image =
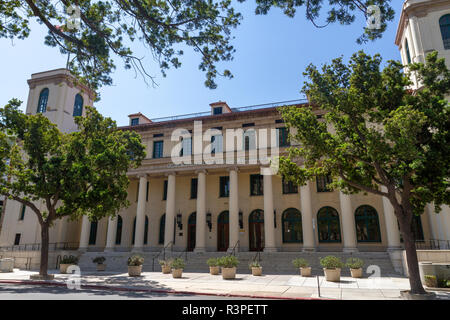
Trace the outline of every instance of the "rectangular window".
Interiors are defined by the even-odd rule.
[[[328,186],[332,181],[331,177],[330,175],[326,175],[324,176],[320,176],[316,177],[317,191],[318,192],[328,192],[332,191]]]
[[[290,143],[288,139],[288,129],[285,127],[281,128],[277,128],[278,140],[278,146],[281,147],[286,147],[290,146]]]
[[[153,148],[153,158],[162,158],[163,156],[163,141],[154,141]]]
[[[167,200],[167,195],[168,181],[166,180],[164,181],[163,194],[163,200]]]
[[[253,196],[263,195],[263,176],[259,174],[252,174],[254,175],[250,175],[250,195]]]
[[[254,150],[256,149],[256,131],[253,129],[248,129],[244,134],[244,149],[245,151]]]
[[[211,154],[219,153],[223,152],[223,139],[222,135],[211,136]]]
[[[15,235],[14,245],[18,245],[20,244],[21,234],[19,234],[19,233]]]
[[[26,212],[26,207],[23,203],[21,206],[19,217],[19,221],[23,221],[24,220],[25,210]]]
[[[220,178],[220,197],[229,197],[229,176],[223,176],[221,177]]]
[[[196,178],[192,178],[191,181],[191,199],[196,199],[197,197],[197,193],[198,179]]]
[[[180,157],[183,156],[193,155],[192,154],[192,138],[185,138],[183,139],[182,140],[182,148],[180,151]]]
[[[222,114],[222,107],[215,107],[213,110],[213,114],[216,115]]]
[[[131,121],[131,126],[134,126],[139,124],[139,118],[132,118]]]
[[[298,193],[298,186],[294,183],[290,181],[285,181],[285,179],[282,180],[283,194],[291,194]]]
[[[149,181],[147,181],[146,188],[146,201],[148,201],[149,189]]]

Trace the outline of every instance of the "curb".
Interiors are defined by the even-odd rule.
[[[114,291],[129,292],[145,292],[150,293],[179,294],[185,294],[206,296],[229,297],[263,299],[286,300],[334,300],[329,298],[310,298],[306,297],[302,298],[298,297],[263,296],[256,295],[242,294],[211,293],[200,292],[186,291],[167,290],[159,289],[144,289],[124,287],[119,287],[99,285],[81,285],[81,288],[85,289],[102,290]],[[44,281],[18,280],[0,280],[0,284],[28,285],[55,286],[60,287],[64,287],[68,286],[64,283],[61,283],[48,281]]]

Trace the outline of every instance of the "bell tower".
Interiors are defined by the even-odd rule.
[[[76,82],[76,80],[67,69],[62,68],[53,70],[32,74],[30,79],[27,81],[29,86],[29,92],[26,110],[26,114],[34,114],[41,113],[47,117],[50,121],[57,125],[62,132],[72,132],[78,130],[74,121],[74,116],[85,116],[85,106],[92,106],[95,99],[95,92],[85,85]]]

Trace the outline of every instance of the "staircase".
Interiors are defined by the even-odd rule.
[[[291,261],[296,258],[303,258],[309,261],[311,265],[313,275],[322,275],[323,272],[319,262],[320,258],[330,255],[338,256],[344,263],[348,258],[353,257],[361,258],[365,262],[364,267],[364,275],[367,276],[366,270],[369,265],[375,265],[380,267],[381,272],[381,276],[397,276],[400,274],[395,271],[389,256],[388,252],[365,252],[357,253],[327,252],[314,252],[310,253],[296,252],[283,252],[267,253],[261,252],[260,257],[260,262],[263,268],[263,273],[268,274],[297,274],[299,271],[293,266]],[[123,273],[127,272],[127,259],[134,253],[128,252],[86,252],[80,256],[79,264],[81,271],[96,271],[96,266],[91,260],[98,256],[106,256],[107,272],[119,272]],[[190,252],[186,253],[176,252],[168,252],[165,259],[180,257],[186,260],[185,272],[201,272],[205,273],[209,272],[209,268],[206,263],[206,260],[212,257],[220,257],[227,254],[224,252],[216,252],[198,253]],[[158,259],[154,259],[158,253],[152,252],[145,252],[140,254],[145,258],[143,268],[143,272],[162,271],[157,260],[162,258],[162,254]],[[251,273],[248,266],[255,256],[256,252],[238,252],[236,255],[239,260],[238,273],[245,274]],[[350,276],[349,268],[344,267],[342,270],[342,276]],[[153,266],[153,258],[154,260],[154,269]]]

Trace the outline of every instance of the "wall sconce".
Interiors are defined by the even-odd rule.
[[[212,226],[212,215],[209,211],[206,215],[206,222],[209,229],[209,232],[211,232]]]
[[[180,213],[178,214],[177,214],[176,218],[176,222],[179,229],[182,230],[182,214]]]
[[[242,211],[239,211],[239,225],[240,229],[243,229],[243,215]]]
[[[277,228],[276,219],[276,210],[274,210],[274,228]]]

